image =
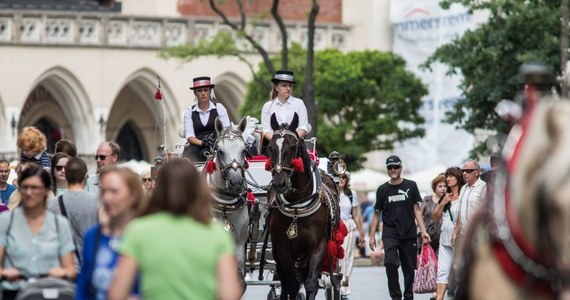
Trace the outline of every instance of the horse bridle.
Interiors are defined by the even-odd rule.
[[[298,137],[293,131],[283,128],[273,132],[273,136],[279,136],[284,138],[284,137],[288,135],[293,137],[295,141],[295,153],[294,158],[298,157],[299,151],[300,141]],[[275,173],[279,174],[283,171],[285,171],[289,172],[289,178],[292,176],[295,171],[293,167],[287,167],[282,165],[281,162],[277,162],[270,171],[272,174]]]
[[[231,162],[226,165],[222,165],[221,159],[217,161],[220,163],[220,171],[225,184],[224,188],[227,192],[228,188],[228,182],[227,178],[228,176],[228,172],[232,169],[237,171],[237,170],[241,169],[241,174],[245,179],[245,171],[248,167],[247,161],[244,160],[245,163],[240,163],[234,158]],[[240,132],[235,130],[231,130],[230,132],[219,137],[215,140],[212,158],[213,159],[218,156],[218,152],[221,152],[218,146],[218,143],[224,140],[233,141],[238,139],[245,143],[242,136]],[[244,179],[243,190],[246,191],[247,184]]]

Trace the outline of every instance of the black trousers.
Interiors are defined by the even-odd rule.
[[[391,299],[402,300],[402,294],[399,282],[399,277],[398,270],[401,264],[404,277],[404,293],[403,295],[405,300],[413,299],[413,287],[417,257],[417,238],[405,239],[383,238],[384,249],[385,253],[385,258],[384,262],[388,281],[388,286]]]
[[[194,162],[204,162],[208,159],[207,158],[204,154],[210,148],[206,147],[201,147],[194,145],[190,144],[184,149],[183,153],[183,157],[187,158]]]

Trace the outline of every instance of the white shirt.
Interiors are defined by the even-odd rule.
[[[281,103],[276,96],[276,98],[265,103],[262,109],[261,118],[261,123],[262,123],[264,132],[272,132],[271,123],[271,116],[274,112],[279,124],[287,123],[289,124],[293,121],[294,113],[298,113],[299,121],[297,129],[301,129],[310,132],[310,124],[308,123],[307,110],[303,100],[290,96],[285,103]]]
[[[230,122],[226,108],[220,103],[214,104],[211,100],[208,109],[204,111],[200,110],[198,104],[195,105],[193,109],[191,105],[188,109],[187,107],[184,113],[184,122],[185,138],[187,139],[190,137],[195,137],[194,127],[192,117],[192,112],[194,111],[198,112],[202,125],[206,126],[208,122],[210,115],[210,110],[217,109],[218,117],[222,123],[224,127],[230,126]]]
[[[459,216],[461,221],[462,231],[467,227],[472,216],[478,208],[481,198],[486,192],[486,183],[482,180],[479,177],[476,182],[470,187],[467,183],[461,188],[460,195],[460,207]]]
[[[457,219],[459,211],[459,207],[460,201],[458,198],[457,200],[451,201],[451,206],[449,211],[443,211],[442,218],[442,224],[440,238],[440,245],[451,246],[451,240]]]
[[[353,217],[351,212],[353,208],[358,206],[358,200],[356,192],[352,189],[352,195],[353,199],[351,204],[350,198],[343,192],[340,193],[339,208],[340,206],[340,216],[342,220],[346,220],[354,218]]]

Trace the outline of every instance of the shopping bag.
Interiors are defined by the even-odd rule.
[[[417,268],[414,282],[413,287],[413,293],[419,294],[432,293],[436,291],[437,281],[437,258],[433,249],[429,243],[427,243],[422,245],[421,252],[418,256],[417,261]]]

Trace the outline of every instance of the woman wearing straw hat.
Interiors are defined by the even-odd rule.
[[[183,156],[189,158],[193,161],[206,161],[205,152],[209,150],[215,140],[212,138],[215,133],[215,120],[217,116],[225,127],[230,125],[228,114],[226,109],[222,104],[214,102],[215,98],[214,89],[215,85],[211,83],[210,77],[202,76],[204,77],[197,77],[193,79],[193,86],[189,88],[194,92],[196,104],[186,109],[184,113],[184,125],[185,137],[189,144],[184,150]]]
[[[297,113],[299,120],[299,124],[297,128],[297,132],[302,139],[310,130],[310,124],[308,123],[307,110],[303,100],[292,96],[292,90],[296,81],[294,81],[293,72],[280,70],[276,72],[272,80],[273,84],[272,99],[264,104],[262,109],[261,120],[264,132],[264,136],[267,141],[271,140],[272,136],[272,132],[270,122],[271,115],[275,113],[277,120],[280,124],[286,123],[290,124],[293,119],[294,114]]]

